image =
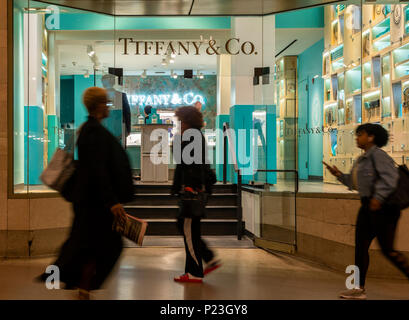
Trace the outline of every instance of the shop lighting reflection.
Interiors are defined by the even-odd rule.
[[[380,90],[376,90],[376,91],[368,93],[363,96],[365,100],[366,98],[367,100],[367,98],[375,96],[380,94]]]

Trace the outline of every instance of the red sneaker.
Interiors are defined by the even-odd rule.
[[[211,260],[206,266],[204,270],[204,275],[206,275],[212,272],[220,267],[221,267],[221,261],[219,260]]]
[[[175,282],[182,282],[199,283],[203,283],[202,278],[195,277],[191,275],[188,273],[187,273],[175,278],[174,279]]]

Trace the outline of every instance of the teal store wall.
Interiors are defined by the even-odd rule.
[[[231,17],[185,17],[181,18],[177,17],[114,17],[108,15],[95,13],[83,12],[79,12],[75,9],[76,13],[60,13],[60,21],[59,30],[83,31],[88,30],[106,30],[111,31],[114,37],[114,29],[119,30],[157,30],[162,29],[171,30],[194,29],[200,30],[207,29],[230,29],[231,25]],[[46,19],[50,16],[46,15]]]
[[[299,134],[299,147],[298,151],[299,159],[299,174],[301,179],[307,179],[311,176],[318,177],[322,177],[323,173],[322,161],[323,157],[323,143],[322,134],[310,128],[321,128],[323,124],[323,115],[322,113],[324,92],[322,74],[322,58],[316,58],[321,56],[324,49],[324,39],[321,39],[298,56],[298,73],[299,107],[299,118],[298,122]]]
[[[324,20],[324,7],[317,7],[315,8],[305,9],[289,12],[280,13],[275,16],[275,22],[276,28],[324,28],[325,21]]]

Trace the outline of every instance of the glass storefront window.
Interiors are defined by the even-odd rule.
[[[298,172],[302,192],[346,192],[321,164],[322,160],[345,171],[349,170],[360,151],[354,144],[354,129],[359,123],[378,122],[390,130],[393,140],[385,149],[398,163],[409,162],[409,99],[409,5],[401,2],[389,3],[358,1],[349,1],[260,17],[168,17],[158,18],[136,17],[116,17],[58,6],[51,6],[40,1],[14,0],[14,79],[13,192],[17,194],[51,192],[41,184],[39,176],[57,148],[73,151],[77,130],[86,119],[86,112],[81,100],[83,91],[93,85],[108,88],[112,102],[111,115],[103,124],[126,146],[136,176],[140,175],[140,124],[145,121],[144,108],[150,105],[155,112],[149,121],[156,121],[173,126],[175,108],[201,101],[205,124],[204,130],[209,146],[212,163],[221,181],[222,165],[219,160],[222,149],[220,135],[224,121],[253,133],[240,154],[244,161],[250,153],[257,154],[256,172],[245,175],[244,184],[266,184],[271,191],[294,191],[295,179],[293,172],[265,172],[269,170],[292,170]],[[222,45],[219,53],[206,52],[210,40]],[[227,180],[236,182],[230,165]],[[129,105],[129,129],[125,120]],[[224,45],[231,38],[229,51]],[[173,136],[175,128],[170,128],[169,135]],[[169,42],[174,42],[175,48],[169,47]],[[249,32],[254,28],[261,32]]]

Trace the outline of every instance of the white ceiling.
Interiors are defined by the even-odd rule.
[[[324,30],[321,28],[281,28],[276,30],[276,53],[278,53],[288,45],[294,40],[298,40],[292,46],[285,51],[279,56],[292,55],[298,55],[300,54],[314,44],[324,37]]]

